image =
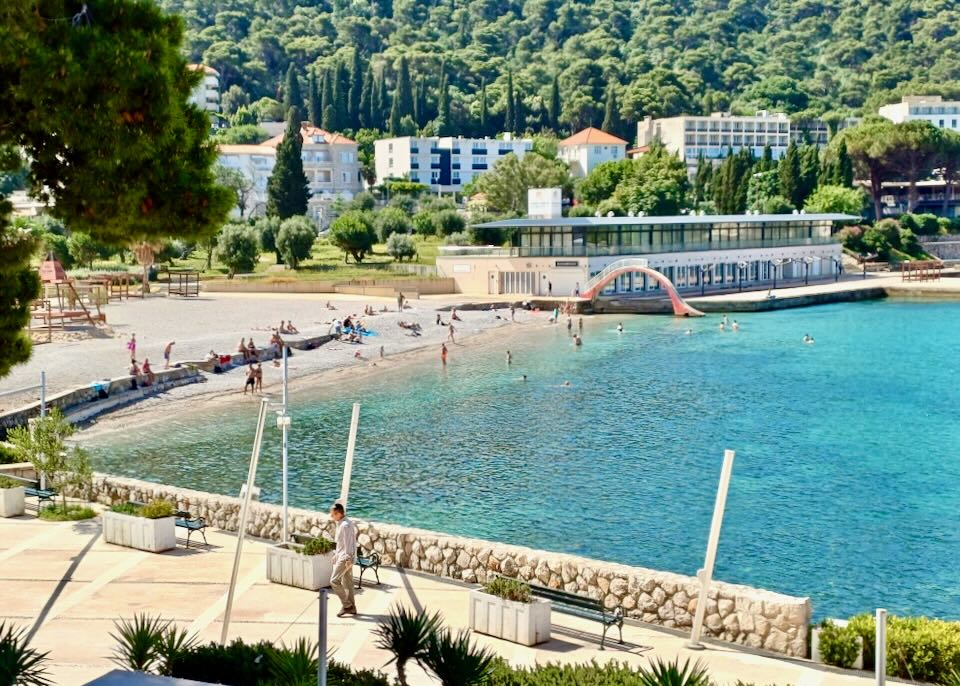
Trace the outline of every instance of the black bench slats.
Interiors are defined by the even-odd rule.
[[[44,489],[40,488],[40,481],[35,479],[11,475],[5,475],[6,477],[20,482],[24,484],[24,492],[26,497],[36,497],[38,500],[38,511],[43,501],[51,502],[57,497],[58,493],[55,489],[48,488]]]
[[[529,583],[531,595],[550,601],[552,609],[558,612],[600,622],[603,628],[601,638],[600,648],[604,651],[605,637],[608,629],[614,626],[618,627],[619,637],[619,643],[623,643],[622,633],[623,619],[623,610],[619,607],[610,612],[603,605],[601,601],[577,594]]]

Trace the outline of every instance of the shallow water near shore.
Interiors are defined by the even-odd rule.
[[[584,346],[573,348],[564,326],[534,326],[481,347],[452,346],[446,370],[436,354],[371,374],[354,375],[348,370],[291,396],[290,502],[297,506],[324,510],[339,491],[352,402],[363,404],[349,505],[356,516],[689,574],[701,566],[723,451],[737,450],[715,577],[813,598],[816,617],[843,616],[883,606],[894,612],[960,618],[960,466],[956,456],[960,430],[953,411],[960,400],[953,347],[960,334],[960,303],[882,301],[737,316],[742,330],[719,332],[717,315],[693,321],[662,317],[585,319]],[[98,471],[235,495],[246,475],[258,404],[248,398],[245,402],[153,407],[170,418],[118,432],[95,432],[86,439]],[[280,434],[270,417],[258,474],[264,502],[280,501]],[[813,346],[800,342],[806,332],[817,340]],[[506,365],[506,346],[513,353],[513,365]]]

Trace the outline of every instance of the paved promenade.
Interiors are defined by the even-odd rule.
[[[99,519],[77,523],[47,523],[28,516],[0,520],[0,579],[4,619],[29,629],[36,647],[50,652],[54,684],[76,686],[111,670],[113,620],[143,611],[173,620],[205,641],[219,640],[236,538],[231,534],[209,531],[209,546],[152,554],[103,543]],[[616,660],[641,665],[651,657],[704,659],[716,684],[732,684],[737,681],[798,686],[867,686],[873,679],[823,668],[804,661],[783,660],[735,649],[728,645],[712,644],[702,653],[684,649],[684,638],[670,632],[637,625],[626,625],[622,647],[615,642],[604,652],[598,651],[597,624],[554,613],[553,640],[532,649],[476,634],[475,640],[516,665],[532,665],[538,662],[579,662]],[[451,628],[467,626],[467,605],[465,585],[395,569],[384,569],[381,586],[364,587],[357,600],[361,615],[358,619],[338,620],[339,601],[331,594],[329,642],[337,660],[394,674],[384,666],[390,656],[375,647],[372,630],[395,602],[441,612]],[[268,583],[265,578],[265,550],[263,542],[248,540],[244,547],[229,638],[291,642],[301,636],[317,640],[318,594]],[[437,683],[414,667],[410,682],[415,686]]]

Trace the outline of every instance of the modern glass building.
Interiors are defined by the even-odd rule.
[[[479,226],[504,231],[509,247],[495,248],[459,247],[441,248],[437,269],[456,280],[461,291],[491,294],[569,295],[579,290],[580,285],[618,259],[636,256],[647,258],[649,265],[667,276],[678,289],[714,289],[768,282],[782,284],[837,275],[840,269],[840,247],[832,233],[837,222],[857,220],[853,216],[834,214],[755,215],[706,216],[533,218],[504,220]],[[607,288],[609,294],[659,290],[656,282],[639,274],[625,274]]]

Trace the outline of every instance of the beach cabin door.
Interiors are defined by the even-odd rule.
[[[499,287],[499,281],[497,272],[491,270],[488,274],[488,294],[493,295],[498,295]]]

